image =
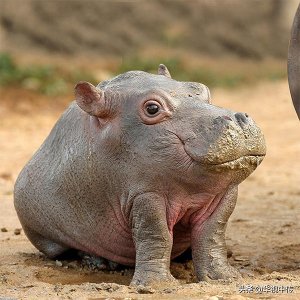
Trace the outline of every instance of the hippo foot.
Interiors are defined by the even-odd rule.
[[[223,281],[230,282],[241,279],[241,274],[233,267],[228,264],[212,268],[211,266],[204,268],[198,272],[197,273],[197,277],[199,281],[213,282],[214,281],[218,280]]]
[[[81,252],[78,253],[81,258],[82,258],[82,262],[81,262],[83,266],[87,266],[90,270],[102,270],[113,271],[117,269],[117,268],[121,265],[117,263],[106,259],[102,257],[96,256],[79,251]]]
[[[131,282],[130,286],[132,286],[138,289],[142,287],[150,287],[156,289],[160,289],[172,286],[176,286],[180,284],[179,283],[171,274],[172,273],[164,274],[153,272],[145,272],[144,274],[138,273],[140,274],[135,274]]]

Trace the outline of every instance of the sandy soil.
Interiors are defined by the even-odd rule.
[[[300,125],[292,106],[286,82],[266,83],[233,91],[225,90],[214,90],[213,95],[215,104],[246,112],[254,118],[264,131],[268,148],[267,156],[256,172],[240,185],[238,204],[229,222],[227,233],[228,250],[231,254],[230,261],[245,277],[239,282],[228,283],[220,282],[212,284],[195,282],[191,263],[173,263],[171,268],[174,276],[180,280],[181,286],[157,291],[149,289],[138,291],[128,286],[132,276],[132,270],[116,272],[97,272],[86,269],[77,261],[51,261],[39,253],[29,242],[22,231],[18,234],[21,227],[13,207],[13,184],[21,168],[43,141],[67,103],[70,99],[50,99],[17,90],[1,90],[0,123],[0,265],[0,299],[152,299],[244,299],[248,298],[271,299],[300,299],[300,167],[299,163],[300,151]],[[272,288],[284,286],[283,291],[272,292]],[[248,294],[242,287],[248,288]]]

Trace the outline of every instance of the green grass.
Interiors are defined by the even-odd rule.
[[[204,83],[210,88],[218,87],[233,88],[245,85],[255,84],[261,81],[274,81],[286,78],[286,70],[282,63],[271,62],[265,63],[252,62],[232,63],[215,59],[213,63],[205,63],[196,66],[192,64],[185,63],[183,59],[178,57],[162,58],[153,58],[149,59],[136,56],[134,57],[125,57],[120,65],[109,70],[104,70],[116,75],[131,70],[141,70],[156,74],[159,63],[164,63],[170,71],[174,79],[184,81],[192,81]],[[67,71],[55,65],[21,65],[16,63],[12,56],[6,53],[0,53],[0,86],[15,86],[31,90],[51,96],[60,95],[72,92],[74,85],[80,80],[88,81],[94,84],[98,83],[92,72],[78,68],[76,71]]]
[[[268,63],[264,65],[257,63],[250,63],[251,67],[249,68],[248,64],[229,67],[218,66],[214,65],[214,67],[200,66],[202,65],[192,68],[188,67],[181,59],[177,58],[161,59],[162,58],[148,59],[143,59],[139,57],[126,57],[115,73],[117,74],[131,70],[141,70],[152,73],[156,73],[159,64],[164,63],[168,68],[173,78],[177,80],[200,82],[205,84],[211,88],[217,87],[232,88],[244,85],[253,84],[265,80],[278,80],[286,78],[286,71],[281,64],[274,64]]]
[[[0,86],[16,86],[27,89],[32,90],[51,96],[64,94],[70,91],[78,80],[85,80],[95,82],[95,78],[89,73],[83,70],[79,70],[75,72],[67,72],[58,68],[59,67],[48,65],[29,65],[23,66],[19,65],[13,60],[12,56],[6,53],[0,53]]]

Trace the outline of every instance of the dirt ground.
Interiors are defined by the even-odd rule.
[[[245,277],[240,282],[196,283],[191,263],[172,263],[172,274],[181,281],[180,287],[172,287],[157,291],[149,289],[139,290],[128,287],[132,276],[132,270],[125,270],[117,272],[97,272],[88,270],[77,261],[51,261],[38,252],[30,243],[22,231],[13,206],[13,187],[15,179],[22,167],[40,145],[71,98],[65,99],[50,99],[16,89],[1,90],[0,123],[0,299],[191,299],[248,299],[252,298],[267,299],[300,299],[300,124],[292,106],[286,81],[259,84],[254,87],[246,87],[235,90],[225,90],[217,89],[213,91],[214,104],[246,112],[254,118],[265,134],[267,145],[267,156],[260,167],[244,182],[240,185],[238,204],[229,222],[227,233],[227,241],[230,257],[230,263],[238,269]]]

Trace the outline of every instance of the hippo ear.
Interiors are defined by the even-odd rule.
[[[79,107],[86,112],[91,115],[96,116],[101,118],[106,117],[107,117],[109,112],[108,111],[105,107],[105,96],[103,91],[94,86],[90,83],[82,81],[75,86],[75,93],[76,101]]]
[[[167,77],[171,78],[170,72],[169,71],[165,65],[164,64],[160,64],[158,70],[158,75],[163,75]]]

